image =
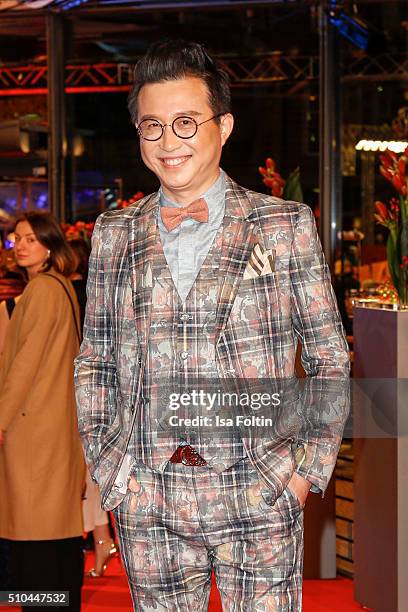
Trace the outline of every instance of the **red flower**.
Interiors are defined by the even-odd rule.
[[[375,204],[376,211],[377,211],[375,215],[374,215],[377,221],[382,224],[386,224],[388,220],[389,216],[388,210],[386,206],[386,205],[379,201],[376,201]]]
[[[393,186],[399,194],[399,198],[391,198],[388,208],[381,202],[375,202],[375,212],[374,216],[377,222],[381,224],[390,230],[390,234],[388,238],[388,246],[392,244],[393,248],[388,250],[387,260],[389,269],[394,287],[400,302],[404,304],[407,302],[407,285],[408,263],[408,255],[400,218],[408,205],[408,178],[407,174],[408,154],[408,146],[402,155],[398,155],[388,149],[381,157],[380,172]],[[395,253],[400,253],[397,260]]]
[[[271,191],[272,195],[276,197],[281,197],[282,196],[285,183],[283,180],[279,180],[279,178],[264,178],[263,181],[265,185],[271,189]]]
[[[281,197],[283,194],[283,192],[286,182],[282,177],[276,170],[276,165],[275,161],[271,158],[266,158],[266,167],[259,167],[258,169],[260,173],[263,177],[263,182],[266,186],[270,188],[273,196],[277,197]]]
[[[400,211],[400,207],[399,202],[396,198],[392,198],[390,201],[390,205],[389,214],[391,220],[398,222]]]
[[[380,159],[381,163],[385,169],[388,169],[392,167],[393,165],[392,161],[385,153],[384,155],[380,155]]]
[[[393,177],[393,173],[392,172],[389,168],[383,165],[381,166],[380,167],[380,172],[387,180],[392,181]]]
[[[398,173],[393,174],[392,183],[393,185],[401,195],[406,195],[407,191],[407,188],[405,182],[405,177]]]
[[[381,165],[380,166],[380,172],[386,179],[392,183],[395,188],[401,195],[406,196],[408,192],[408,179],[406,175],[406,160],[404,157],[405,153],[408,152],[408,146],[403,155],[399,157],[393,151],[387,150],[384,155],[380,156]]]

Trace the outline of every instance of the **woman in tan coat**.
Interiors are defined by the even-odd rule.
[[[29,281],[13,312],[8,328],[0,364],[0,537],[10,540],[12,588],[19,590],[70,590],[70,610],[79,612],[83,569],[82,544],[82,512],[81,501],[84,483],[84,461],[77,428],[73,383],[73,360],[79,349],[79,312],[74,290],[67,277],[72,273],[75,262],[60,227],[52,216],[46,213],[31,212],[18,219],[15,228],[15,254],[17,262],[26,272]]]

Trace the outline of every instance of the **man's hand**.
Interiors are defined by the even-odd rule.
[[[0,445],[4,444],[5,438],[5,431],[0,429]]]
[[[305,479],[296,472],[294,472],[287,486],[288,486],[298,499],[302,508],[305,504],[311,485],[311,483]]]

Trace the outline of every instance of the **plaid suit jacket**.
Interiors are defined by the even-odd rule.
[[[331,284],[329,271],[323,256],[312,213],[308,206],[249,191],[227,178],[226,209],[222,232],[214,338],[216,363],[219,377],[288,379],[293,376],[297,339],[303,344],[302,362],[308,376],[323,379],[346,379],[349,371],[348,349]],[[156,192],[125,210],[106,212],[98,218],[94,231],[88,281],[88,298],[82,347],[75,366],[79,428],[90,470],[100,486],[105,509],[111,509],[119,503],[123,494],[118,493],[115,480],[125,455],[138,409],[144,400],[142,388],[143,368],[148,351],[152,303],[152,259],[156,241],[159,196]],[[316,489],[324,491],[334,466],[341,435],[337,418],[335,431],[323,441],[314,435],[305,435],[300,473],[311,481]],[[279,497],[296,466],[293,458],[285,464],[265,440],[260,444],[246,447],[247,455]],[[274,270],[262,276],[244,279],[244,270],[257,243],[275,254]],[[242,316],[242,305],[248,295],[255,296],[258,305],[256,317],[249,320]]]

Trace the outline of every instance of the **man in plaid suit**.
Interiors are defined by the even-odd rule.
[[[221,151],[233,128],[228,77],[199,44],[174,41],[154,45],[135,67],[135,85],[129,97],[129,109],[139,136],[142,159],[161,181],[159,191],[142,199],[133,207],[101,214],[95,226],[88,284],[88,301],[83,344],[75,365],[80,430],[90,471],[101,490],[104,509],[114,509],[120,544],[136,611],[206,611],[213,569],[225,611],[300,611],[303,549],[303,508],[310,488],[323,494],[333,469],[341,436],[340,428],[323,427],[327,434],[318,437],[319,424],[309,429],[318,409],[308,415],[309,432],[293,424],[296,402],[286,401],[268,435],[241,434],[238,420],[231,436],[200,429],[201,421],[184,421],[171,433],[171,416],[178,418],[172,402],[188,390],[199,381],[215,381],[219,384],[288,381],[293,380],[297,340],[303,342],[302,362],[308,376],[316,380],[348,378],[348,350],[310,207],[245,190],[234,182],[219,167]]]

